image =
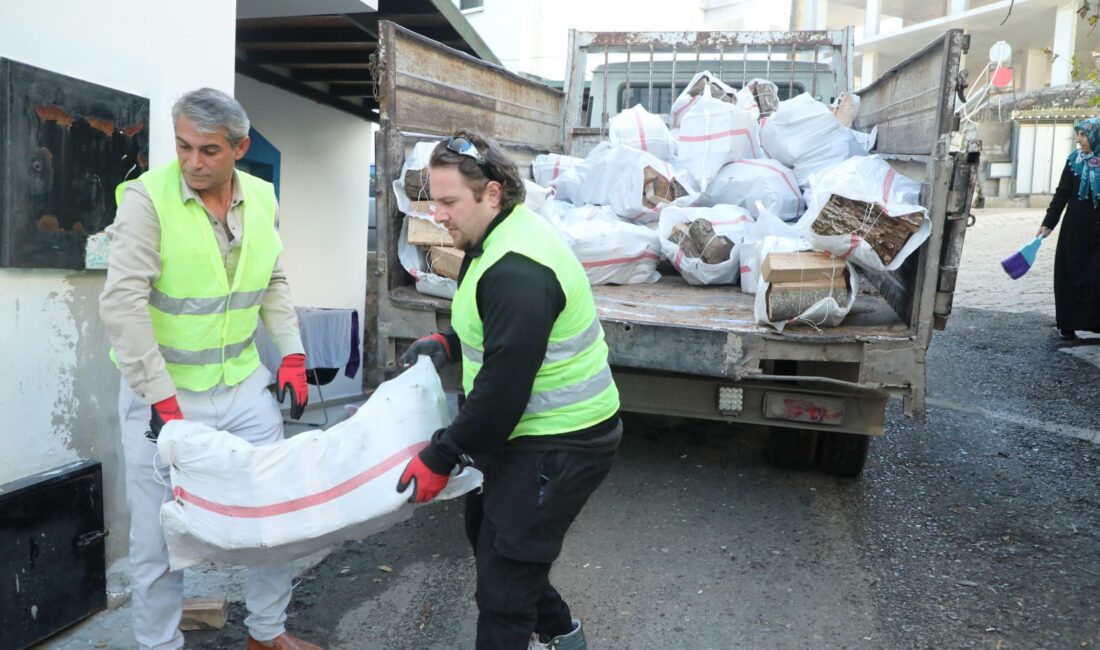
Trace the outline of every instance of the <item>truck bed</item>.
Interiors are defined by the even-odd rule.
[[[615,285],[594,286],[593,290],[601,320],[640,323],[664,327],[718,330],[749,334],[763,334],[775,332],[772,327],[756,325],[754,314],[755,295],[745,293],[737,286],[693,286],[686,283],[681,276],[664,275],[657,284]],[[818,336],[832,340],[843,338],[854,340],[870,337],[903,339],[911,336],[909,329],[884,299],[872,291],[864,282],[852,310],[841,325],[816,331],[808,325],[791,325],[784,330],[789,334],[799,333],[809,337]]]

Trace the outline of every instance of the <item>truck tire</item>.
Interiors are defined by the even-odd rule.
[[[838,432],[819,432],[819,447],[817,453],[817,460],[818,466],[822,471],[835,476],[854,478],[861,474],[869,451],[871,437],[866,435]]]
[[[766,458],[770,464],[781,469],[806,470],[813,468],[818,447],[818,432],[813,430],[778,427],[770,427],[765,454]]]

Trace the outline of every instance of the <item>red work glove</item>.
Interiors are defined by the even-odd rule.
[[[308,389],[305,364],[306,358],[304,354],[292,354],[284,357],[277,374],[276,391],[277,401],[282,402],[288,389],[290,394],[290,417],[294,419],[300,419],[308,402]]]
[[[411,482],[415,481],[414,493],[410,497],[410,501],[417,503],[424,503],[434,498],[447,484],[450,477],[446,474],[438,474],[427,467],[418,456],[409,461],[397,485],[397,493],[405,492]]]
[[[442,333],[435,333],[416,340],[399,359],[398,366],[401,371],[415,365],[420,355],[426,355],[430,357],[437,370],[442,370],[451,360],[451,350],[446,338]]]
[[[151,405],[150,431],[145,435],[150,439],[156,441],[164,425],[169,421],[182,419],[184,418],[175,395]]]

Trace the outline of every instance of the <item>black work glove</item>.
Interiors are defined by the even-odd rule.
[[[414,365],[420,355],[426,355],[430,357],[436,369],[441,370],[452,361],[450,346],[445,336],[440,333],[435,333],[416,340],[399,359],[397,365],[399,370],[405,370]]]

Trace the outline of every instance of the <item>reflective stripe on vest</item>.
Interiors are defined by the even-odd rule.
[[[200,392],[222,383],[234,386],[250,376],[260,364],[254,340],[260,310],[276,259],[283,249],[275,227],[276,204],[272,184],[239,171],[235,173],[244,199],[239,260],[233,278],[227,278],[225,265],[207,213],[199,200],[185,199],[182,193],[183,181],[177,161],[146,171],[140,178],[156,210],[161,230],[161,273],[150,290],[148,308],[161,354],[175,387]],[[116,202],[121,203],[126,183],[116,189]]]
[[[555,319],[542,363],[536,374],[528,403],[511,437],[565,433],[586,428],[612,417],[619,408],[618,395],[607,360],[607,348],[586,274],[572,251],[542,218],[520,204],[485,239],[482,254],[472,260],[456,293],[452,307],[452,324],[462,344],[463,364],[463,384],[468,394],[484,361],[483,329],[476,303],[477,284],[483,274],[506,254],[515,253],[525,256],[553,271],[566,298],[565,308]]]

